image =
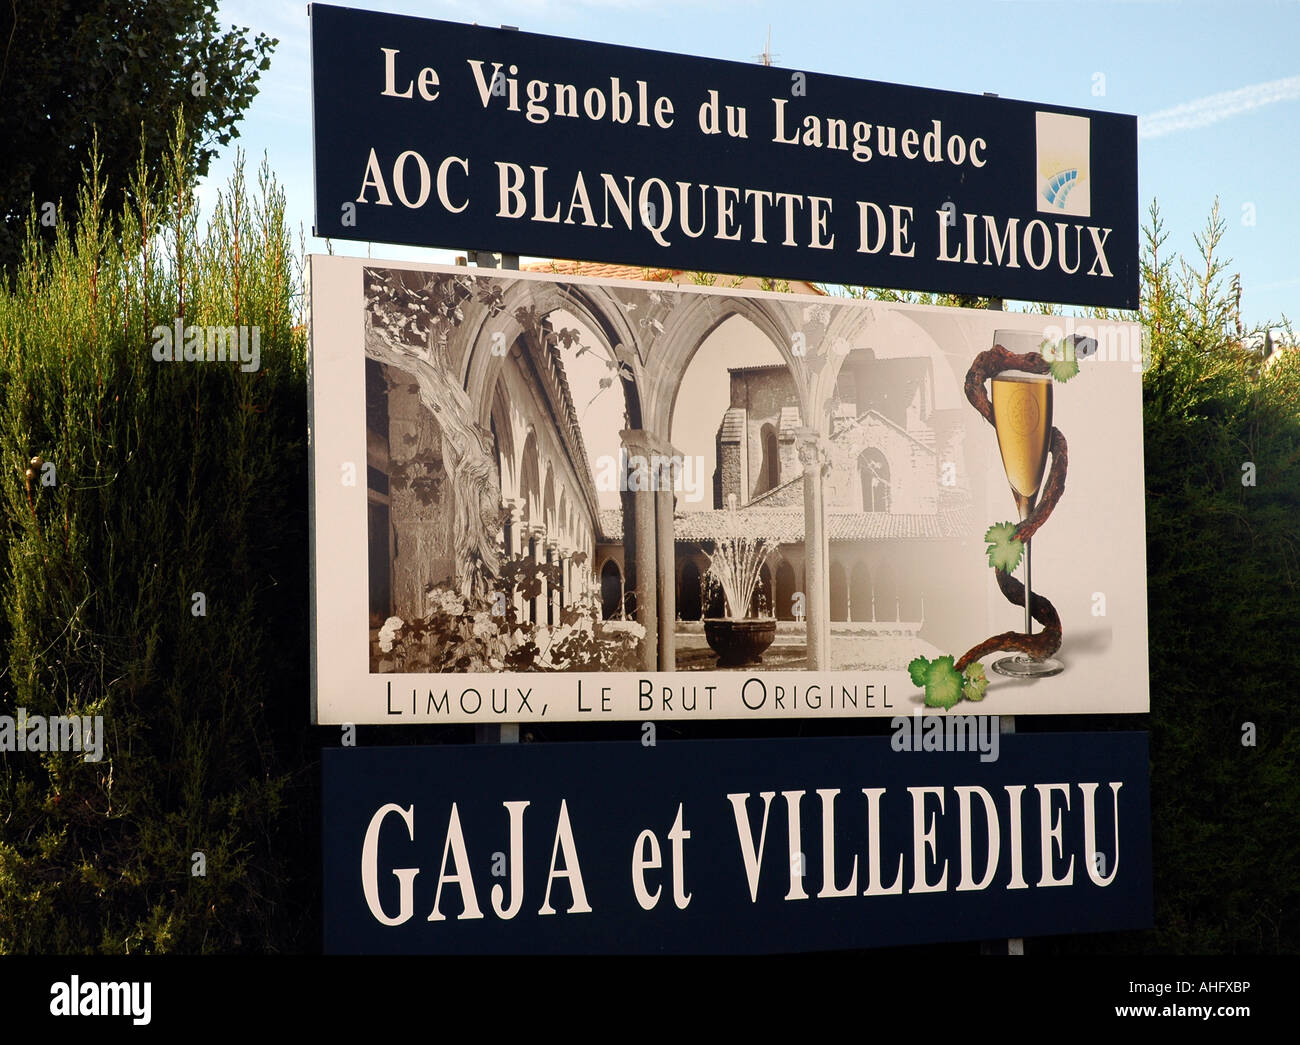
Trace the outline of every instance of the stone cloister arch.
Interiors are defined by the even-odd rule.
[[[796,433],[800,459],[804,472],[805,551],[804,562],[807,587],[807,663],[810,670],[829,666],[829,598],[826,565],[828,561],[822,483],[826,461],[824,445],[828,433],[827,396],[818,391],[817,375],[825,366],[825,356],[816,330],[810,338],[804,305],[771,297],[687,293],[682,294],[653,344],[648,346],[643,389],[648,426],[638,437],[642,453],[681,457],[666,438],[689,362],[712,333],[733,316],[743,318],[775,348],[790,374],[803,427]],[[638,496],[637,526],[652,533],[660,562],[668,561],[675,547],[672,489]],[[661,588],[659,626],[661,651],[655,666],[660,670],[672,670],[676,663],[671,624],[675,616],[675,592]],[[766,574],[765,596],[770,604],[774,599],[775,565]],[[672,585],[672,567],[656,571],[660,579],[667,576]],[[637,554],[654,564],[645,548]]]
[[[458,359],[459,373],[469,399],[500,428],[504,411],[517,452],[514,484],[502,483],[501,497],[507,512],[503,527],[508,555],[526,555],[561,568],[562,586],[553,591],[546,587],[526,616],[540,623],[559,621],[559,610],[575,597],[598,589],[595,559],[596,523],[599,509],[560,351],[547,336],[551,329],[550,317],[559,310],[570,314],[591,332],[608,358],[619,360],[624,409],[634,425],[639,424],[641,409],[638,382],[643,367],[638,341],[640,329],[611,288],[597,285],[576,285],[522,277],[492,284],[502,291],[494,306],[475,297],[464,302],[463,345]],[[553,415],[568,419],[568,430],[540,434],[529,426],[527,412],[498,403],[512,399],[505,389],[510,373],[521,369],[531,374],[551,400],[563,405]],[[531,451],[536,458],[531,474],[525,459]]]
[[[523,427],[525,417],[509,401],[503,379],[511,366],[525,368],[559,401],[567,395],[558,348],[548,341],[548,317],[561,310],[577,318],[618,362],[628,427],[619,434],[630,465],[640,457],[647,463],[681,461],[670,441],[672,415],[688,363],[709,335],[731,316],[743,317],[775,347],[790,373],[802,423],[796,442],[803,478],[805,544],[798,583],[804,592],[809,669],[829,668],[829,563],[823,481],[828,469],[829,411],[840,369],[849,349],[868,346],[875,314],[869,305],[846,308],[771,295],[733,295],[682,288],[585,283],[580,285],[522,276],[495,284],[502,292],[494,303],[467,299],[457,337],[461,350],[452,357],[469,401],[478,407],[482,428],[496,427],[503,460],[501,497],[515,511],[505,524],[510,553],[529,551],[544,561],[546,541],[556,540],[567,571],[569,557],[577,547],[587,552],[586,581],[599,584],[594,555],[598,509],[587,463],[572,448],[582,446],[580,431],[560,432],[555,443],[568,447],[570,460]],[[632,482],[623,499],[623,579],[629,593],[635,592],[636,617],[645,628],[642,668],[671,671],[675,666],[676,583],[674,502],[670,472],[643,485]],[[545,475],[554,475],[554,504],[569,506],[545,520]],[[774,565],[770,586],[784,590],[792,581]],[[530,465],[529,438],[537,459]]]

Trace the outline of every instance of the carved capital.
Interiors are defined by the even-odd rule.
[[[656,457],[660,458],[675,457],[680,458],[682,454],[673,447],[669,441],[646,429],[627,429],[620,432],[622,445],[629,455],[636,454],[648,458]]]
[[[811,473],[814,468],[820,467],[822,474],[826,474],[830,467],[826,440],[816,429],[800,428],[795,433],[797,454],[806,475]]]

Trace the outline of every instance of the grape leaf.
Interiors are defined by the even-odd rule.
[[[929,665],[928,658],[918,657],[909,662],[908,669],[913,684],[919,687],[924,687]]]
[[[927,669],[925,685],[925,705],[940,707],[947,709],[953,707],[962,697],[962,677],[955,670],[954,659],[950,654],[931,661]]]
[[[982,700],[988,683],[982,664],[977,661],[968,666],[963,673],[957,673],[953,656],[947,655],[931,661],[924,657],[916,657],[908,664],[908,672],[914,684],[925,689],[925,705],[949,709],[964,698],[974,701]]]
[[[963,698],[973,701],[979,701],[983,699],[988,685],[988,680],[982,664],[976,661],[968,665],[963,674],[964,683],[962,689]]]
[[[987,550],[989,565],[994,568],[1009,573],[1015,570],[1023,554],[1023,543],[1013,536],[1017,524],[1010,522],[990,526],[983,537],[988,546]]]
[[[1079,367],[1076,360],[1053,361],[1049,365],[1052,376],[1055,380],[1062,383],[1066,382],[1079,373]]]

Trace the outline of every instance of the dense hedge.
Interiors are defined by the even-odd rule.
[[[173,166],[163,187],[138,185],[123,211],[88,186],[76,229],[61,228],[52,254],[31,257],[0,296],[0,625],[8,657],[0,681],[0,713],[104,715],[105,759],[86,763],[79,754],[0,754],[0,952],[307,952],[318,947],[319,885],[317,753],[324,736],[307,726],[307,590],[305,365],[297,267],[283,223],[283,196],[266,174],[251,199],[238,172],[200,236],[187,174]],[[1293,952],[1300,949],[1300,780],[1297,728],[1289,707],[1300,666],[1300,352],[1265,367],[1235,329],[1234,297],[1213,254],[1223,227],[1214,218],[1202,242],[1204,268],[1176,270],[1161,258],[1163,232],[1153,210],[1145,261],[1143,320],[1152,337],[1152,365],[1145,378],[1152,715],[1082,724],[1078,728],[1150,728],[1157,928],[1150,932],[1032,941],[1031,951]],[[231,363],[158,364],[151,356],[154,326],[184,323],[259,328],[260,368],[247,374]],[[399,743],[432,735],[376,728],[369,741]],[[194,852],[206,856],[206,875],[192,875]],[[195,616],[194,592],[204,593],[207,615]],[[1243,744],[1245,723],[1254,723],[1255,747]]]
[[[139,185],[127,202],[103,200],[93,182],[84,190],[76,229],[60,226],[52,254],[30,257],[0,301],[0,618],[6,650],[0,713],[103,715],[105,758],[89,763],[79,753],[0,755],[0,952],[223,952],[293,948],[319,893],[302,894],[316,862],[301,843],[315,822],[303,748],[308,695],[306,683],[305,338],[294,322],[298,275],[283,221],[283,195],[267,175],[251,199],[238,173],[200,236],[189,176],[173,164],[164,186]],[[248,372],[232,362],[157,363],[152,330],[179,319],[187,324],[258,327],[261,366]],[[33,456],[53,465],[26,477]],[[203,853],[206,874],[196,875],[194,853]]]
[[[1300,952],[1300,732],[1292,706],[1300,680],[1300,351],[1285,352],[1265,366],[1262,351],[1245,349],[1235,323],[1236,298],[1216,251],[1224,229],[1216,211],[1199,240],[1201,255],[1195,268],[1162,261],[1163,231],[1153,211],[1146,252],[1143,319],[1152,337],[1152,365],[1144,382],[1151,695],[1152,824],[1155,871],[1156,929],[1132,945],[1171,953]]]

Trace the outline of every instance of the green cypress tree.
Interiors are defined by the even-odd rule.
[[[1143,378],[1151,714],[1143,717],[1082,718],[1077,728],[1148,728],[1150,740],[1155,925],[1149,932],[1067,937],[1035,942],[1041,951],[1154,953],[1293,953],[1300,949],[1300,833],[1300,733],[1291,707],[1300,661],[1300,353],[1291,351],[1266,368],[1248,346],[1253,332],[1238,330],[1236,293],[1219,250],[1225,227],[1216,205],[1196,242],[1200,259],[1193,263],[1164,256],[1167,232],[1153,202],[1142,256],[1142,324],[1150,342],[1150,366]]]

